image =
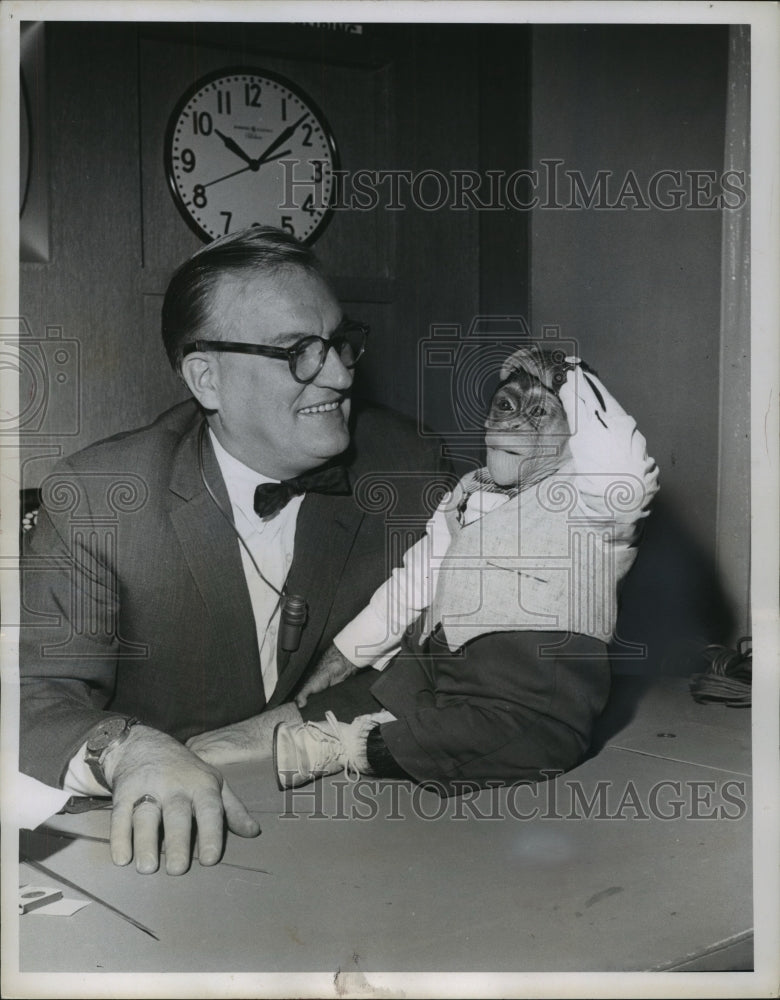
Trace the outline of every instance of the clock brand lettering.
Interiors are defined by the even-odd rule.
[[[273,129],[261,126],[253,125],[242,125],[236,124],[232,126],[237,131],[244,133],[245,138],[252,141],[264,141],[266,134],[273,131]]]

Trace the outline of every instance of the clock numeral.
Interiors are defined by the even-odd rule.
[[[320,160],[314,160],[310,161],[314,168],[314,174],[313,181],[316,183],[320,183],[323,178],[323,171],[324,161]]]
[[[228,91],[217,90],[217,101],[218,113],[230,115],[231,113],[231,93]]]
[[[232,217],[232,212],[222,211],[221,210],[220,214],[225,217],[225,225],[223,235],[228,233]]]
[[[283,97],[281,103],[281,117],[282,121],[288,121],[287,108],[287,98]]]
[[[312,126],[308,123],[304,123],[301,127],[304,132],[306,133],[302,143],[303,146],[312,146],[311,138],[313,130]]]
[[[205,188],[203,185],[197,184],[193,190],[193,203],[198,208],[204,208],[207,204],[207,198]]]
[[[317,209],[315,208],[312,194],[308,194],[306,198],[301,207],[303,211],[310,215],[311,218],[317,214]]]
[[[211,134],[213,129],[213,119],[209,112],[203,111],[201,112],[196,112],[193,117],[193,128],[194,134],[201,134],[207,136]]]
[[[292,222],[292,216],[281,216],[281,229],[290,234],[295,235],[295,231]]]
[[[246,83],[244,88],[245,94],[245,106],[258,108],[262,105],[260,99],[261,93],[261,86],[256,83]]]
[[[187,173],[191,173],[195,169],[196,163],[196,159],[195,155],[191,149],[184,149],[181,154],[180,159],[182,163],[183,170]]]

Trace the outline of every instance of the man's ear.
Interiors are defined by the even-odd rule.
[[[194,352],[183,359],[181,365],[181,374],[190,391],[204,409],[214,411],[220,409],[219,374],[215,355],[202,352]]]

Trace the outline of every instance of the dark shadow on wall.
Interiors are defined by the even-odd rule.
[[[701,668],[700,651],[707,644],[726,644],[735,631],[735,617],[722,588],[713,559],[690,535],[672,509],[659,498],[648,521],[636,561],[626,580],[621,595],[616,637],[610,648],[614,674],[649,675],[667,674],[687,675]],[[640,643],[646,647],[646,656],[638,658],[625,655],[625,643]]]
[[[727,644],[734,634],[735,617],[721,586],[713,559],[690,535],[672,509],[662,501],[657,501],[647,523],[637,559],[625,582],[621,597],[616,636],[610,647],[613,678],[609,701],[595,728],[589,756],[593,756],[630,723],[644,695],[661,675],[688,676],[709,666],[701,657],[702,648],[710,644]],[[625,655],[627,642],[645,646],[646,654],[640,658]]]

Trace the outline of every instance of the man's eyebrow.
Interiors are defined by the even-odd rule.
[[[299,331],[290,331],[288,332],[282,332],[274,334],[265,342],[272,346],[289,346],[312,334]]]
[[[281,332],[273,334],[267,342],[271,346],[290,346],[307,337],[314,335],[310,332],[298,331],[291,331],[287,332]],[[325,334],[323,339],[328,339],[337,333],[343,325],[346,318],[342,317],[336,325],[330,332]]]

